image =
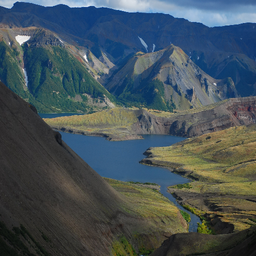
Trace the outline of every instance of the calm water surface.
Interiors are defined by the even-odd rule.
[[[65,133],[61,132],[62,137],[65,142],[83,159],[97,172],[103,177],[111,178],[123,181],[153,182],[159,184],[161,188],[160,192],[181,209],[188,212],[178,204],[171,194],[167,192],[167,187],[171,185],[180,184],[189,182],[189,180],[171,172],[167,169],[139,164],[139,161],[146,157],[142,154],[150,147],[168,146],[180,141],[184,140],[184,138],[164,135],[145,135],[143,140],[138,140],[110,142],[101,137],[94,137]],[[201,220],[196,216],[190,213],[192,220],[189,227],[189,232],[196,232],[197,228],[197,223]]]

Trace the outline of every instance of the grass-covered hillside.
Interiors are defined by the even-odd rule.
[[[73,132],[78,131],[85,134],[90,135],[95,135],[99,134],[109,136],[120,139],[127,139],[127,136],[131,136],[132,132],[132,125],[138,121],[135,111],[121,108],[115,108],[108,110],[104,110],[100,112],[94,113],[87,115],[79,115],[69,116],[54,118],[44,119],[50,126],[55,128],[59,130],[63,130],[67,131],[72,130]]]
[[[256,125],[229,128],[225,130],[200,136],[193,139],[188,139],[182,142],[169,147],[159,148],[153,148],[147,152],[154,157],[146,159],[148,163],[170,168],[176,172],[191,178],[193,182],[188,186],[176,187],[170,190],[183,198],[183,203],[189,207],[195,208],[198,214],[202,214],[207,213],[210,219],[218,218],[223,222],[233,225],[234,230],[241,230],[247,228],[251,225],[255,225],[256,217],[256,189]],[[212,222],[212,226],[217,223]]]
[[[178,208],[173,205],[169,200],[160,193],[154,189],[151,189],[150,186],[145,185],[135,184],[131,182],[124,182],[106,178],[105,179],[114,189],[118,191],[129,204],[132,208],[125,208],[129,213],[133,212],[137,215],[155,224],[155,230],[159,230],[163,229],[166,233],[187,233],[187,224],[185,220],[182,216]],[[152,245],[158,243],[158,239],[157,235],[153,236],[138,236],[135,231],[133,235],[132,240],[134,240],[138,246],[139,255],[149,255],[154,249]],[[117,240],[113,243],[112,250],[113,255],[138,255],[133,251],[131,250],[130,254],[126,254],[129,249],[129,245],[125,245],[121,238],[120,240]],[[154,232],[154,227],[151,231]],[[176,222],[172,221],[176,219]]]

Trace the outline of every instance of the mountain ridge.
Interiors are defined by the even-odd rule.
[[[69,52],[77,58],[80,62],[98,82],[105,85],[108,79],[130,59],[139,52],[147,53],[161,51],[171,44],[181,48],[188,57],[200,68],[215,79],[226,79],[230,77],[234,82],[237,96],[250,96],[256,94],[256,87],[255,83],[256,75],[256,53],[252,42],[256,41],[254,34],[255,24],[250,23],[231,26],[210,28],[198,23],[192,23],[184,19],[178,19],[165,14],[131,13],[104,8],[87,7],[77,8],[72,8],[62,5],[50,7],[45,7],[28,3],[17,2],[11,9],[3,8],[0,26],[11,33],[15,30],[20,30],[22,34],[31,27],[48,30],[66,45]],[[38,37],[36,47],[45,45],[44,37]],[[167,110],[166,106],[162,106],[161,97],[157,103]],[[126,86],[129,86],[129,81],[126,81]],[[54,111],[60,111],[58,106]],[[81,112],[86,112],[85,107]],[[188,92],[187,97],[191,97]],[[76,104],[75,108],[79,109]]]
[[[192,62],[215,79],[233,79],[236,93],[227,97],[256,95],[256,87],[255,83],[256,75],[256,53],[252,43],[256,40],[253,32],[256,24],[250,23],[231,26],[210,28],[202,24],[192,23],[184,19],[178,19],[165,14],[130,13],[106,8],[85,7],[79,8],[73,8],[63,5],[48,7],[27,3],[17,2],[11,9],[3,8],[0,26],[12,34],[19,30],[21,34],[27,34],[30,28],[44,29],[52,33],[63,44],[70,54],[79,60],[82,65],[97,82],[107,86],[108,80],[134,56],[140,51],[147,54],[161,51],[172,44],[181,48]],[[53,37],[51,41],[38,35],[35,43],[29,47],[39,47],[56,43],[60,44]],[[163,95],[156,100],[163,110],[173,110],[173,105],[168,106],[160,101]],[[84,112],[88,111],[84,106],[82,110],[76,103],[71,103],[75,106],[65,111],[70,112],[78,110]],[[144,83],[150,83],[149,88],[143,88],[146,93],[154,87],[148,79]],[[191,92],[188,91],[185,97],[191,97]],[[130,86],[128,79],[123,86]],[[136,96],[134,100],[139,102],[141,98]],[[58,106],[55,111],[64,111]],[[221,94],[227,93],[223,87]],[[41,104],[37,103],[40,111]],[[54,111],[45,109],[44,112]],[[110,102],[115,103],[113,97]],[[7,80],[2,81],[8,85]],[[27,41],[24,45],[29,44]],[[188,103],[184,104],[189,107]],[[30,103],[34,104],[34,100]]]
[[[176,106],[177,109],[185,109],[204,106],[227,98],[238,97],[237,92],[231,79],[217,80],[209,76],[196,65],[190,59],[178,46],[171,45],[162,50],[144,54],[138,53],[127,62],[128,63],[111,76],[104,86],[119,99],[126,100],[138,97],[140,103],[146,100],[145,107],[157,109],[157,106],[151,105],[154,101],[154,97],[157,97],[157,93],[162,91],[161,96],[166,105],[165,109],[171,110]],[[146,92],[149,91],[150,84],[155,81],[160,81],[161,85],[155,86],[147,96]],[[161,110],[164,110],[162,105]]]

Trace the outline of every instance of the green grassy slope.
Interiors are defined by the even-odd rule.
[[[110,94],[101,84],[96,81],[88,71],[84,61],[68,44],[64,46],[57,37],[48,31],[31,28],[23,31],[31,35],[30,40],[21,45],[15,40],[15,36],[4,30],[0,30],[0,37],[2,37],[0,41],[0,79],[12,90],[24,99],[35,106],[39,112],[43,113],[56,112],[83,112],[88,113],[108,106],[109,102],[116,102],[115,97]],[[25,69],[28,80],[28,84],[26,87],[25,76],[23,69]]]
[[[253,225],[252,219],[256,217],[256,205],[254,200],[256,197],[256,193],[255,189],[256,185],[256,125],[251,125],[247,127],[245,126],[231,128],[187,140],[169,147],[158,148],[154,148],[149,151],[154,157],[149,159],[153,164],[171,168],[176,172],[186,176],[195,181],[191,183],[191,188],[182,188],[180,192],[194,195],[194,199],[190,198],[186,203],[191,206],[198,208],[200,214],[208,213],[219,217],[223,222],[232,223],[235,230],[241,230]],[[179,193],[179,189],[173,190]]]

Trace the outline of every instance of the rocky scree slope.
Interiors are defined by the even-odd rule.
[[[8,89],[4,84],[0,82],[0,130],[0,139],[1,143],[0,152],[1,172],[0,205],[0,232],[2,249],[11,251],[16,255],[20,255],[15,244],[19,235],[24,245],[22,250],[26,251],[25,255],[61,255],[110,255],[113,241],[124,236],[138,250],[137,243],[132,234],[136,234],[138,239],[142,236],[152,248],[159,246],[164,237],[164,231],[170,232],[166,228],[166,224],[161,231],[155,225],[156,218],[150,220],[144,219],[133,212],[123,196],[118,193],[110,186],[89,166],[79,157],[62,141],[59,133],[54,131],[34,112],[34,108]],[[12,236],[6,236],[6,232],[13,232]],[[180,228],[185,230],[182,223]]]
[[[153,113],[149,113],[143,110],[137,111],[138,115],[138,121],[133,126],[134,133],[143,134],[167,134],[185,137],[193,137],[208,133],[225,129],[230,127],[244,125],[254,124],[256,121],[256,97],[246,97],[242,98],[229,99],[220,103],[214,104],[205,109],[198,109],[194,111],[187,111],[187,113],[176,113],[167,117],[163,117]]]

